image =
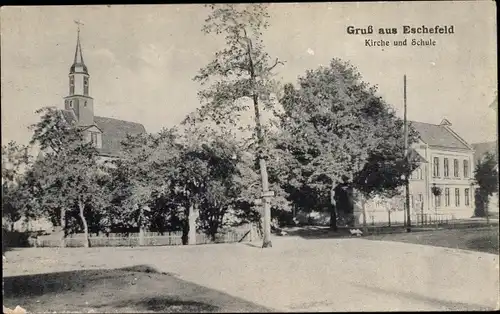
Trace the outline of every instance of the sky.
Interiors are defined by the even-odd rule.
[[[73,60],[76,42],[76,20],[82,21],[81,40],[84,60],[90,73],[90,94],[94,99],[94,114],[142,123],[148,132],[155,132],[175,125],[200,105],[197,94],[201,86],[192,80],[200,68],[212,60],[215,52],[223,47],[223,39],[202,33],[201,28],[209,10],[201,5],[150,5],[1,7],[1,117],[2,145],[11,140],[27,145],[31,136],[27,127],[40,119],[33,111],[44,106],[63,106],[63,99],[68,93],[68,73]],[[379,94],[403,116],[403,74],[407,76],[408,119],[437,124],[444,118],[450,121],[454,130],[470,143],[497,140],[496,113],[489,107],[497,93],[496,9],[493,1],[441,2],[333,3],[270,4],[270,27],[264,32],[264,42],[270,55],[287,62],[276,72],[283,83],[294,82],[308,70],[328,65],[332,57],[347,60],[356,66],[366,82],[379,87]],[[417,47],[365,47],[365,39],[405,40],[434,38],[437,46]],[[402,34],[403,25],[421,26],[454,25],[454,35]],[[398,28],[398,35],[351,35],[346,32],[348,26],[368,27]]]

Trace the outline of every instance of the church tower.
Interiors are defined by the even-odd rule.
[[[94,125],[94,117],[93,98],[89,96],[90,82],[90,78],[87,67],[84,62],[80,40],[80,23],[77,22],[78,26],[77,35],[77,40],[73,64],[70,68],[69,75],[69,95],[65,97],[65,110],[72,110],[77,118],[79,126],[89,126]]]

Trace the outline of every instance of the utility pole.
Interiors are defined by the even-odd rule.
[[[407,104],[406,80],[406,75],[404,75],[404,131],[405,159],[407,167],[405,173],[405,198],[406,220],[406,231],[411,233],[411,222],[410,207],[409,186],[410,166],[408,140]]]

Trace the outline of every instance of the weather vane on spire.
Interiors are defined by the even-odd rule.
[[[77,24],[77,30],[79,34],[80,31],[80,25],[84,25],[84,23],[83,23],[79,20],[74,20],[74,23]]]

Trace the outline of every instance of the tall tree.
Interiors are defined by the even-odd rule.
[[[122,209],[122,220],[128,218],[142,227],[152,227],[162,229],[162,224],[179,223],[183,232],[183,244],[195,244],[196,232],[199,227],[214,238],[221,227],[223,218],[236,198],[236,187],[233,182],[238,156],[236,144],[227,134],[217,134],[208,129],[199,130],[196,126],[180,134],[176,129],[164,130],[158,134],[130,137],[124,143],[125,158],[114,161],[113,174],[115,179],[114,190],[116,205]],[[147,216],[142,209],[146,205],[152,208]]]
[[[494,154],[487,152],[483,158],[477,164],[475,170],[475,179],[476,183],[479,187],[476,191],[476,202],[475,211],[474,215],[478,217],[486,217],[488,220],[488,211],[489,199],[493,194],[498,192],[498,160]]]
[[[61,226],[65,233],[74,231],[74,228],[84,230],[84,246],[89,247],[89,230],[86,216],[89,212],[102,210],[107,204],[108,193],[104,190],[106,179],[106,173],[97,161],[98,154],[94,147],[86,139],[82,130],[75,125],[69,124],[58,109],[49,107],[36,111],[42,114],[41,121],[32,126],[34,133],[31,143],[38,143],[44,152],[36,162],[37,177],[40,188],[37,198],[41,208],[60,208]],[[75,211],[81,222],[80,228],[68,225],[66,219],[68,209],[71,213]],[[64,234],[60,244],[64,246]]]
[[[205,85],[211,82],[211,86],[200,92],[199,96],[204,104],[198,112],[201,119],[210,119],[219,125],[228,123],[235,125],[242,111],[249,109],[248,101],[240,101],[245,98],[251,101],[255,119],[255,132],[257,139],[259,164],[263,193],[268,193],[269,186],[266,159],[264,155],[266,140],[261,121],[261,109],[272,108],[273,104],[272,96],[276,89],[277,84],[272,78],[275,67],[283,63],[277,59],[273,62],[263,46],[262,33],[268,26],[269,15],[264,4],[248,4],[242,5],[226,4],[224,5],[209,5],[211,13],[205,21],[203,31],[207,34],[221,34],[225,36],[226,47],[215,54],[215,59],[202,69],[195,79]],[[268,198],[264,196],[263,200],[264,214],[264,231],[263,247],[271,247],[270,230],[270,206]]]
[[[282,132],[278,146],[284,152],[293,178],[288,181],[296,192],[301,190],[313,192],[324,202],[328,202],[330,191],[343,175],[349,177],[355,188],[366,198],[378,193],[394,191],[405,182],[401,179],[401,174],[406,174],[407,169],[404,164],[403,135],[403,122],[395,115],[393,110],[376,94],[377,88],[363,81],[361,75],[354,66],[339,59],[333,59],[327,68],[323,66],[315,70],[306,71],[305,76],[299,78],[297,90],[291,83],[285,86],[282,102],[284,112],[281,116],[281,126]],[[336,222],[332,220],[333,228]]]
[[[167,184],[172,171],[166,169],[173,166],[169,161],[178,156],[174,142],[174,135],[172,130],[163,130],[157,134],[141,134],[134,136],[129,136],[122,144],[124,148],[124,154],[123,158],[113,160],[110,172],[113,178],[112,187],[114,200],[113,204],[118,210],[113,212],[109,218],[115,220],[115,228],[118,222],[124,229],[139,228],[139,244],[144,245],[144,232],[151,222],[152,214],[145,211],[154,203],[156,198],[161,196],[161,190]]]
[[[183,152],[180,159],[181,164],[177,166],[178,171],[175,180],[176,187],[188,195],[185,200],[186,204],[189,240],[194,238],[197,227],[196,220],[201,228],[215,240],[215,236],[222,226],[223,219],[228,210],[232,207],[236,198],[238,187],[235,183],[234,178],[238,172],[237,165],[240,154],[235,140],[227,133],[219,134],[212,132],[205,133],[186,133],[183,137]]]
[[[25,216],[29,200],[25,190],[26,173],[31,165],[32,161],[28,153],[28,147],[23,145],[18,145],[16,142],[12,141],[2,147],[2,217],[6,219],[9,222],[11,231],[13,230],[15,222]]]

